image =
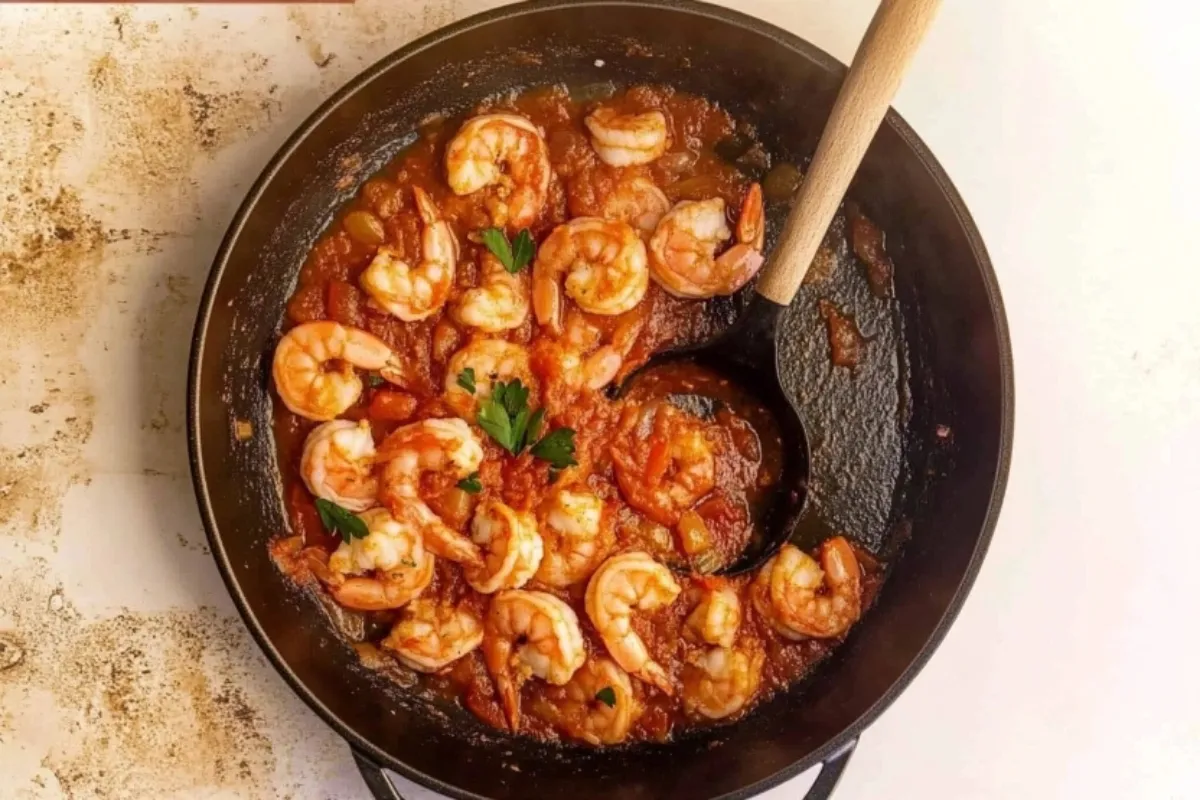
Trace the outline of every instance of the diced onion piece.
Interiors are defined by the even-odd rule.
[[[370,246],[378,246],[384,243],[386,236],[386,232],[382,223],[376,216],[368,211],[357,210],[347,214],[343,222],[344,227],[351,238],[362,244]]]
[[[697,573],[706,575],[715,572],[721,565],[720,555],[714,550],[709,550],[696,556],[691,563],[691,568]]]
[[[718,195],[721,187],[718,176],[710,174],[703,174],[678,181],[667,186],[664,191],[669,198],[676,200],[704,200]]]
[[[674,544],[670,532],[666,527],[647,519],[643,519],[641,527],[642,538],[648,548],[658,555],[664,555],[674,551]]]
[[[687,555],[694,557],[712,549],[712,540],[708,529],[702,517],[693,510],[687,510],[681,517],[677,527],[682,548]]]
[[[764,179],[762,185],[765,198],[769,202],[790,202],[794,194],[802,181],[801,171],[793,164],[781,161],[771,168]]]
[[[455,486],[448,489],[438,498],[436,510],[446,523],[457,528],[463,526],[471,516],[473,509],[473,499],[471,494],[466,491]]]

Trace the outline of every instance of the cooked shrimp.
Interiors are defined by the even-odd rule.
[[[493,224],[518,229],[530,225],[537,219],[546,203],[551,175],[549,152],[540,129],[526,118],[512,114],[488,114],[467,120],[447,146],[445,159],[448,183],[455,195],[467,195],[490,187],[492,191],[486,202]]]
[[[387,488],[396,495],[415,498],[421,474],[425,472],[448,472],[458,480],[477,470],[483,458],[482,444],[465,420],[454,418],[431,418],[400,427],[387,436],[379,446],[376,461],[386,462],[383,479]]]
[[[472,540],[484,553],[483,563],[476,565],[466,565],[464,574],[470,586],[480,593],[489,594],[505,589],[518,589],[530,580],[538,569],[543,556],[543,544],[534,516],[528,512],[519,512],[498,500],[484,500],[476,510],[472,522]]]
[[[425,472],[448,473],[451,478],[460,479],[477,470],[483,458],[482,444],[465,420],[434,418],[402,426],[391,433],[379,446],[375,460],[385,463],[382,475],[380,498],[395,515],[420,529],[429,548],[438,555],[460,563],[481,563],[482,555],[477,546],[467,537],[446,525],[420,498],[420,477]]]
[[[369,424],[365,421],[334,420],[322,424],[311,431],[305,441],[300,462],[300,474],[306,486],[313,495],[333,502],[353,512],[362,512],[375,504],[378,491],[378,480],[373,474],[375,447]]]
[[[436,673],[479,647],[483,638],[483,621],[468,609],[424,598],[410,603],[382,643],[382,647],[392,652],[399,661],[419,672]]]
[[[381,246],[360,278],[360,284],[373,300],[390,313],[404,321],[419,321],[437,312],[446,302],[453,284],[458,255],[458,243],[448,223],[442,219],[436,206],[426,192],[418,187],[413,187],[416,204],[424,226],[421,239],[421,254],[419,262],[414,266],[405,262],[399,252],[387,246]]]
[[[298,415],[316,421],[331,420],[344,412],[358,401],[364,385],[354,369],[378,371],[384,379],[394,382],[403,381],[402,365],[398,356],[386,343],[369,333],[330,321],[316,321],[299,325],[287,332],[276,347],[273,360],[273,377],[278,394],[289,410]]]
[[[593,148],[604,163],[618,167],[650,163],[663,155],[669,144],[669,134],[665,116],[659,110],[635,114],[623,114],[611,108],[602,107],[595,110],[583,120],[591,135]]]
[[[621,314],[635,307],[643,298],[648,287],[649,273],[645,246],[635,230],[627,224],[590,217],[574,219],[555,228],[542,244],[535,259],[533,274],[533,305],[538,321],[556,333],[562,331],[562,305],[560,279],[566,273],[565,292],[586,312],[609,316]]]
[[[663,217],[671,207],[669,199],[650,179],[639,176],[623,176],[613,190],[602,200],[600,214],[604,219],[626,222],[639,231],[643,237],[650,237]]]
[[[529,291],[524,273],[512,274],[489,252],[482,257],[482,273],[480,286],[465,291],[453,310],[453,315],[460,323],[490,333],[496,333],[516,328],[523,324],[529,313]]]
[[[725,220],[725,204],[721,198],[679,202],[662,218],[649,242],[651,276],[668,292],[679,297],[700,299],[735,293],[755,275],[764,261],[762,251],[765,233],[761,186],[753,183],[744,200],[736,230],[737,243],[716,257],[716,249],[732,236]]]
[[[482,564],[483,555],[479,548],[471,539],[447,525],[421,499],[405,496],[402,492],[407,491],[406,485],[400,484],[397,491],[384,488],[383,496],[393,516],[413,526],[420,531],[427,549],[436,555],[464,565]],[[385,469],[384,482],[387,487],[387,473]]]
[[[602,657],[589,658],[564,687],[547,691],[543,702],[535,709],[538,714],[570,736],[593,745],[616,744],[624,740],[642,710],[634,695],[632,685],[628,675],[610,659]]]
[[[642,680],[652,684],[669,696],[674,692],[671,681],[664,669],[652,659],[644,643],[631,625],[633,611],[651,611],[674,602],[681,590],[668,568],[656,562],[645,552],[629,552],[607,559],[591,577],[585,594],[585,608],[612,657],[623,669]]]
[[[820,548],[820,563],[793,545],[785,545],[780,552],[762,567],[752,587],[752,598],[755,609],[782,635],[789,639],[826,638],[839,636],[858,620],[861,613],[861,580],[859,564],[853,549],[844,537],[837,536],[823,542]]]
[[[735,589],[726,581],[714,578],[707,578],[698,588],[699,601],[687,619],[686,624],[686,633],[697,640],[727,648],[733,646],[742,617],[741,602]]]
[[[538,581],[553,587],[566,587],[587,579],[612,545],[612,531],[606,524],[603,501],[592,492],[581,489],[560,488],[549,497],[539,510],[541,536],[544,541],[545,553],[536,575]]]
[[[624,430],[611,447],[615,473],[621,493],[629,504],[659,524],[673,527],[679,520],[680,516],[714,488],[716,473],[715,453],[701,421],[664,401],[657,401],[638,408],[630,407],[623,414]]]
[[[740,711],[753,697],[759,688],[765,656],[762,651],[715,647],[703,653],[694,654],[684,666],[682,674],[684,704],[688,710],[711,719],[725,718]]]
[[[328,586],[333,597],[343,606],[357,610],[376,611],[398,608],[420,595],[432,580],[434,557],[425,551],[420,532],[413,527],[395,518],[384,508],[373,508],[358,515],[369,529],[366,537],[341,543],[325,562],[309,560],[313,571]]]
[[[530,368],[529,352],[524,346],[503,340],[487,338],[475,340],[456,352],[448,361],[445,382],[445,398],[449,406],[464,418],[473,418],[478,404],[490,397],[494,383],[519,379],[531,392],[531,396],[537,396],[537,383]],[[460,376],[468,369],[473,370],[475,393],[469,393],[459,382]]]
[[[543,339],[534,346],[540,356],[537,362],[540,372],[550,384],[559,384],[573,394],[583,389],[598,390],[612,382],[619,374],[645,323],[645,317],[636,314],[618,323],[605,342],[605,334],[585,319],[577,309],[571,309],[567,314],[563,334],[559,340]]]
[[[586,652],[577,617],[569,605],[552,595],[542,592],[519,590],[507,590],[495,595],[486,617],[483,650],[486,664],[495,684],[511,729],[517,732],[520,721],[519,690],[524,680],[532,676],[560,686],[568,682],[585,661]]]

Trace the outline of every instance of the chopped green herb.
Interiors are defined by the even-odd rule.
[[[515,240],[511,244],[502,228],[488,228],[481,231],[480,237],[487,248],[502,264],[509,273],[517,273],[532,261],[536,248],[532,235],[527,228],[519,232]]]
[[[400,564],[405,567],[412,568],[416,568],[417,566],[416,562],[410,558],[406,557],[401,559]]]
[[[610,686],[607,686],[596,692],[595,699],[600,702],[611,708],[615,707],[616,701],[616,697],[614,689]]]
[[[382,377],[374,373],[369,373],[367,376],[366,381],[368,388],[376,388],[385,384],[386,382]]]
[[[331,533],[338,533],[346,544],[353,539],[362,539],[368,535],[368,530],[365,522],[350,511],[333,502],[320,498],[316,498],[315,505],[322,523],[326,530]]]
[[[531,453],[537,458],[550,462],[553,468],[560,470],[578,464],[574,457],[575,450],[574,437],[575,433],[573,429],[564,427],[553,430],[532,446]]]
[[[476,390],[475,380],[476,380],[474,369],[473,367],[467,367],[458,374],[456,381],[458,385],[470,394],[475,394]]]
[[[480,474],[476,471],[457,482],[456,486],[460,489],[470,494],[477,494],[482,491],[482,485],[480,481]]]
[[[511,426],[513,447],[511,449],[514,455],[518,455],[524,450],[528,443],[526,436],[528,425],[530,418],[530,410],[526,407],[519,410],[511,416],[512,424]]]
[[[528,405],[529,389],[518,379],[508,382],[498,382],[493,385],[491,395],[480,404],[475,421],[499,444],[514,455],[519,455],[537,439],[543,427],[545,413],[543,409],[531,410]],[[552,444],[548,452],[558,452]],[[568,443],[572,453],[574,444]]]
[[[535,253],[535,244],[531,232],[527,229],[522,229],[514,240],[512,248],[513,252],[513,266],[505,268],[511,273],[517,273],[532,261]]]
[[[491,396],[480,404],[476,416],[477,423],[498,443],[507,450],[516,454],[515,442],[513,435],[513,422],[503,402],[496,399],[496,388]]]
[[[526,411],[529,391],[518,378],[510,382],[497,384],[491,397],[501,402],[510,417],[516,417],[522,410]]]
[[[540,434],[544,420],[545,413],[544,409],[539,408],[531,416],[525,431],[525,442],[531,442],[536,440]]]

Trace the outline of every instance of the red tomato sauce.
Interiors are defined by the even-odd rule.
[[[703,575],[733,561],[749,539],[760,502],[782,468],[782,443],[770,415],[750,398],[686,363],[646,376],[628,396],[613,401],[602,391],[580,391],[564,383],[562,341],[543,330],[532,311],[519,327],[491,336],[528,348],[536,384],[529,405],[547,409],[544,430],[572,428],[578,466],[562,472],[528,452],[515,457],[478,428],[484,451],[476,495],[460,489],[453,475],[424,475],[419,495],[447,526],[469,535],[473,511],[483,498],[495,498],[519,511],[534,511],[566,480],[599,496],[612,538],[611,554],[640,549],[674,570],[682,591],[675,602],[654,612],[633,614],[633,626],[677,690],[670,696],[635,678],[630,682],[639,713],[625,741],[667,739],[684,728],[712,723],[688,709],[681,690],[687,665],[711,647],[686,634],[686,621],[698,597],[715,579]],[[284,331],[300,323],[327,319],[370,332],[402,355],[402,378],[389,384],[370,374],[360,398],[340,418],[367,421],[377,443],[398,427],[422,419],[454,415],[444,399],[449,358],[483,334],[459,323],[449,312],[465,291],[479,286],[485,249],[478,232],[493,225],[484,191],[459,197],[448,188],[443,162],[446,146],[463,120],[438,119],[420,128],[416,141],[367,182],[309,252],[287,307]],[[553,173],[545,208],[529,229],[536,243],[569,219],[600,214],[605,200],[621,182],[641,177],[654,183],[671,202],[722,197],[731,229],[751,183],[736,166],[717,155],[718,144],[734,135],[754,137],[717,104],[668,88],[639,86],[601,100],[622,112],[661,111],[667,119],[670,143],[664,155],[646,166],[614,168],[597,159],[582,119],[597,101],[579,101],[564,87],[543,88],[490,101],[475,113],[517,112],[543,129]],[[359,283],[363,272],[384,243],[411,264],[421,259],[423,227],[413,197],[414,186],[427,191],[456,236],[460,249],[448,302],[419,323],[401,321],[370,300]],[[602,341],[634,332],[618,381],[663,348],[710,338],[722,323],[708,302],[673,297],[652,281],[642,301],[622,315],[602,316],[569,309]],[[628,498],[650,484],[676,479],[680,470],[673,438],[639,415],[652,401],[697,389],[724,402],[708,417],[683,412],[670,424],[691,431],[716,454],[712,485],[689,503],[648,511]],[[316,425],[276,403],[274,426],[292,538],[273,544],[276,562],[300,578],[306,570],[299,546],[332,553],[341,539],[326,530],[299,472],[303,441]],[[753,612],[747,590],[752,575],[727,580],[741,599],[742,619],[734,646],[764,654],[763,680],[743,709],[722,721],[739,718],[763,698],[804,675],[841,640],[791,642],[779,636]],[[485,724],[506,729],[505,712],[478,648],[436,675],[420,677],[422,687],[468,708]],[[565,701],[564,689],[532,678],[521,688],[522,734],[546,738],[565,737],[554,721]],[[469,588],[457,564],[438,558],[434,580],[421,596],[474,609],[482,620],[491,599]],[[589,659],[605,656],[606,648],[584,608],[585,581],[565,588],[542,587],[536,580],[523,588],[547,591],[566,601],[577,614]],[[404,611],[370,612],[368,631],[384,631]],[[625,450],[636,477],[623,489],[614,462]],[[877,566],[864,574],[864,606],[875,593],[882,573]],[[387,656],[367,642],[359,650]]]

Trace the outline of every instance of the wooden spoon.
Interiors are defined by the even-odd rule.
[[[785,464],[775,495],[758,522],[754,539],[736,562],[721,571],[725,574],[736,574],[757,567],[788,540],[802,509],[808,478],[808,445],[800,412],[781,383],[777,368],[777,338],[780,318],[796,294],[853,177],[898,88],[905,72],[942,0],[882,0],[860,44],[782,232],[746,310],[724,334],[700,346],[661,353],[627,379],[619,391],[623,395],[639,377],[669,361],[685,360],[730,377],[773,412],[782,434]]]

